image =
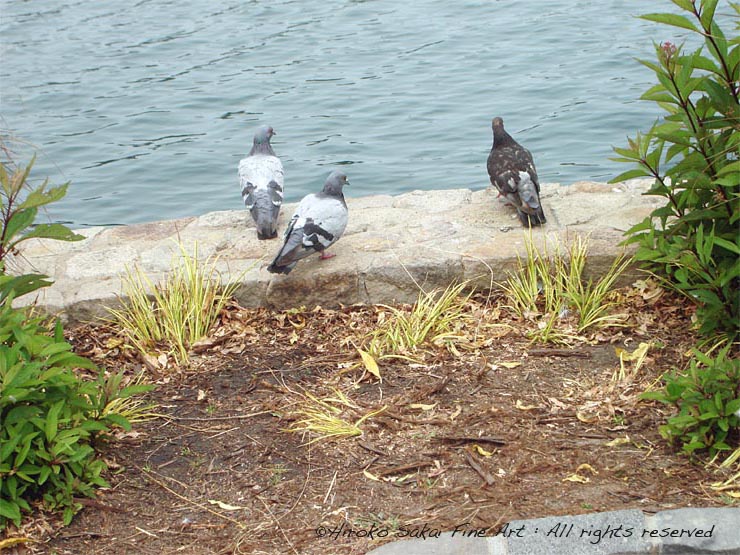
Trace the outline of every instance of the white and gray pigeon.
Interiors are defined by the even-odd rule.
[[[256,224],[258,239],[270,239],[277,237],[277,221],[283,199],[284,175],[282,163],[271,147],[270,140],[275,133],[271,126],[261,126],[254,136],[252,148],[246,157],[239,162],[238,172],[242,197],[244,202]]]
[[[546,219],[540,201],[540,188],[538,178],[531,153],[514,140],[504,129],[503,118],[496,117],[492,120],[493,138],[493,145],[487,161],[487,167],[490,180],[507,202],[515,207],[522,225],[529,227],[536,226],[546,223]]]
[[[349,185],[346,175],[340,171],[333,171],[327,179],[321,192],[305,196],[299,204],[285,233],[284,243],[273,261],[266,269],[272,273],[289,274],[300,259],[307,257],[316,252],[321,253],[321,259],[331,258],[335,255],[327,255],[324,251],[342,236],[348,221],[348,211],[342,190],[344,185]]]

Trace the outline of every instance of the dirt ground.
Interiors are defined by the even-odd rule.
[[[385,310],[380,307],[348,307],[337,310],[275,312],[229,308],[215,337],[204,343],[188,369],[156,369],[157,361],[146,360],[158,389],[148,395],[162,417],[141,423],[102,450],[112,469],[107,477],[112,487],[88,501],[69,527],[60,527],[54,517],[37,517],[23,529],[38,541],[27,545],[20,553],[89,554],[360,554],[393,539],[421,536],[461,527],[495,533],[509,520],[623,509],[641,509],[648,512],[690,506],[724,506],[732,501],[710,487],[730,474],[691,461],[664,443],[657,430],[671,409],[653,402],[640,401],[638,395],[671,367],[683,364],[692,338],[689,332],[691,308],[674,297],[631,292],[629,327],[565,347],[534,345],[524,336],[524,325],[500,310],[500,299],[478,299],[470,309],[477,322],[467,343],[451,350],[434,345],[416,361],[380,361],[381,382],[363,368],[355,348]],[[308,394],[327,400],[351,423],[378,410],[359,424],[362,436],[310,442],[315,436],[286,430],[299,424],[301,403]],[[123,367],[133,371],[142,363],[106,330],[87,327],[69,332],[77,351],[112,369]],[[636,373],[618,382],[612,378],[620,368],[615,346],[632,351],[642,342],[651,342],[648,358]]]

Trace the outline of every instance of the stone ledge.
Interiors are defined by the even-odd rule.
[[[114,306],[121,291],[121,272],[136,263],[155,281],[165,275],[178,248],[178,239],[190,253],[197,241],[199,257],[217,256],[223,280],[244,273],[236,297],[245,306],[287,307],[363,303],[383,303],[414,302],[420,289],[445,286],[454,280],[472,280],[483,288],[504,280],[507,271],[515,267],[517,254],[523,254],[526,231],[520,226],[512,208],[503,205],[492,190],[458,190],[415,191],[396,196],[382,195],[347,199],[351,219],[344,237],[330,250],[338,256],[323,262],[315,256],[300,262],[289,276],[274,276],[265,269],[279,247],[279,240],[259,241],[247,210],[212,212],[199,217],[110,228],[91,228],[80,231],[86,238],[76,244],[34,239],[25,243],[13,266],[15,273],[38,272],[51,276],[55,284],[39,292],[38,304],[50,312],[61,312],[65,320],[84,321],[105,314],[104,306]],[[541,196],[549,223],[531,233],[539,245],[554,235],[564,240],[578,233],[591,235],[591,252],[587,269],[593,276],[603,273],[617,255],[624,231],[647,216],[661,200],[642,195],[651,182],[643,179],[612,185],[582,181],[568,186],[544,183]],[[281,234],[296,205],[284,205],[279,226]],[[20,300],[30,303],[32,295]]]

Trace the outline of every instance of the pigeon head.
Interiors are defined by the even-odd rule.
[[[272,136],[276,134],[271,126],[261,126],[255,134],[254,139],[254,144],[260,144],[269,143]]]
[[[500,117],[494,117],[492,121],[492,125],[494,140],[494,144],[503,144],[513,140],[507,132],[505,132],[503,119]]]
[[[347,176],[342,172],[338,170],[334,170],[329,176],[326,181],[322,190],[323,193],[334,196],[342,196],[342,187],[349,184]]]
[[[250,154],[255,154],[255,153],[275,155],[270,143],[270,139],[276,134],[271,126],[261,126],[254,135],[253,144]]]

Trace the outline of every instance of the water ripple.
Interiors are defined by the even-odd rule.
[[[653,123],[656,109],[636,100],[652,78],[633,58],[651,56],[657,26],[632,17],[646,10],[640,0],[606,3],[595,0],[533,2],[464,0],[455,3],[439,0],[400,3],[393,0],[255,1],[230,0],[140,1],[120,6],[87,0],[58,3],[51,0],[4,0],[0,25],[3,119],[10,131],[40,148],[34,174],[72,183],[66,199],[50,208],[52,218],[81,224],[127,223],[241,208],[235,166],[250,147],[255,126],[267,122],[278,130],[275,147],[286,167],[286,200],[294,201],[319,187],[331,165],[351,165],[352,195],[401,192],[416,189],[486,186],[485,158],[490,147],[490,118],[503,115],[514,135],[534,153],[542,181],[602,180],[624,169],[609,160],[612,145],[622,145],[626,136]]]

